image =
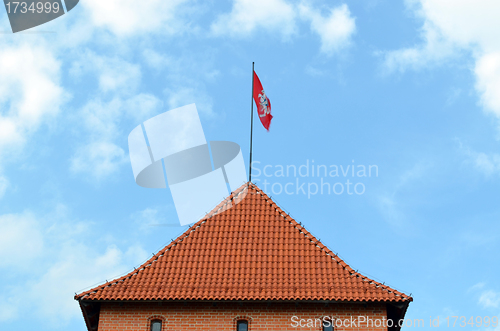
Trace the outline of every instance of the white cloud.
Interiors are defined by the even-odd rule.
[[[80,115],[91,134],[99,136],[99,139],[106,138],[113,138],[118,132],[117,122],[125,115],[138,120],[144,120],[149,116],[158,111],[163,106],[163,102],[153,95],[145,93],[136,93],[141,81],[142,74],[140,65],[131,63],[120,58],[112,57],[99,56],[92,52],[88,51],[77,61],[73,62],[70,71],[71,75],[76,79],[82,79],[82,77],[89,73],[97,77],[99,86],[98,90],[99,94],[96,98],[90,100],[83,108]],[[106,99],[111,99],[108,101],[102,101]]]
[[[234,0],[232,12],[220,15],[210,28],[215,35],[229,35],[235,37],[248,36],[257,30],[261,29],[269,31],[277,31],[285,38],[289,37],[295,32],[296,26],[295,18],[296,14],[294,7],[290,4],[283,0]]]
[[[404,221],[404,213],[400,210],[401,208],[395,196],[395,193],[391,194],[381,195],[378,198],[378,207],[380,211],[388,222],[393,225],[401,225]]]
[[[500,2],[495,0],[407,0],[408,5],[423,22],[421,30],[423,43],[413,47],[392,51],[385,53],[385,67],[391,71],[396,70],[403,71],[408,68],[417,69],[433,64],[439,64],[448,59],[459,56],[461,51],[472,55],[475,63],[476,88],[481,98],[481,102],[486,109],[500,118],[500,56],[500,40],[494,31],[500,30],[500,22],[497,15],[500,11]]]
[[[118,171],[120,167],[128,162],[128,158],[124,150],[115,144],[110,142],[92,142],[80,148],[76,153],[71,160],[71,171],[78,173],[85,173],[89,174],[98,180],[109,176]]]
[[[92,52],[88,51],[80,57],[78,61],[73,62],[70,71],[73,77],[78,78],[87,73],[90,73],[97,76],[100,92],[116,92],[125,95],[135,90],[141,81],[141,72],[139,64],[133,64],[117,57],[113,57],[99,56]]]
[[[476,168],[486,175],[490,176],[494,174],[500,174],[500,155],[494,153],[489,155],[481,152],[479,153],[473,153],[473,158],[474,164]]]
[[[162,206],[150,207],[146,208],[140,211],[132,213],[130,217],[138,226],[141,231],[146,232],[156,231],[155,228],[158,227],[179,227],[179,224],[176,220],[175,222],[169,221],[168,212],[175,212],[175,208],[170,205],[160,205]]]
[[[343,4],[337,7],[327,9],[327,13],[324,17],[319,8],[315,8],[308,2],[302,2],[297,5],[285,0],[234,0],[231,12],[219,16],[211,26],[212,33],[217,36],[226,35],[234,37],[247,37],[258,31],[265,31],[279,34],[286,40],[290,39],[298,30],[297,18],[309,22],[311,31],[319,36],[321,41],[321,53],[331,55],[350,45],[352,36],[356,29],[355,20],[352,16],[347,5]]]
[[[48,318],[50,322],[56,326],[62,326],[74,318],[80,318],[81,314],[80,308],[73,298],[75,292],[94,284],[101,283],[107,278],[116,277],[130,270],[130,265],[126,265],[127,261],[132,261],[136,265],[149,255],[140,247],[132,246],[125,253],[117,247],[112,245],[108,246],[104,252],[97,251],[82,243],[65,243],[60,247],[61,252],[57,258],[46,271],[30,288],[30,302],[44,302],[36,307],[35,311],[39,318]]]
[[[19,315],[19,310],[21,302],[22,301],[18,298],[14,297],[7,297],[3,295],[0,295],[0,321],[6,321],[14,319]]]
[[[480,94],[482,103],[486,109],[490,111],[500,118],[500,48],[499,51],[485,54],[478,59],[476,63],[475,72],[477,79],[476,88]]]
[[[486,285],[484,282],[479,282],[472,286],[466,291],[468,292],[472,292],[480,290]]]
[[[162,214],[161,216],[158,208],[147,208],[143,210],[132,214],[131,219],[137,224],[139,229],[144,232],[150,232],[154,227],[164,223],[164,217],[162,221]]]
[[[88,51],[80,60],[73,63],[71,69],[71,75],[76,79],[80,79],[88,73],[97,76],[99,84],[99,96],[88,101],[82,108],[77,117],[81,128],[87,138],[77,149],[72,157],[70,170],[74,173],[82,173],[89,174],[93,179],[98,180],[105,178],[118,171],[120,167],[128,163],[128,156],[125,150],[116,142],[119,138],[128,134],[121,129],[121,123],[126,119],[131,118],[137,124],[160,112],[163,106],[163,102],[153,95],[145,93],[136,93],[141,80],[141,69],[139,65],[131,63],[119,58],[99,56]]]
[[[191,1],[185,0],[150,0],[146,1],[126,0],[108,0],[106,1],[96,0],[81,1],[81,6],[87,11],[93,24],[98,27],[105,27],[115,34],[121,36],[127,36],[140,34],[149,32],[164,33],[172,33],[182,31],[183,26],[179,20],[180,5]]]
[[[203,115],[212,117],[215,113],[213,107],[214,103],[212,98],[207,92],[206,84],[216,82],[220,71],[213,69],[213,64],[215,60],[215,56],[210,52],[202,54],[189,54],[175,59],[168,55],[160,54],[153,50],[147,50],[142,53],[148,66],[163,74],[168,82],[167,87],[163,89],[163,94],[165,98],[165,102],[148,102],[144,103],[159,111],[164,105],[165,111],[192,103],[196,103],[197,109]]]
[[[158,215],[159,212],[158,209],[152,208],[147,208],[137,213],[133,213],[132,217],[137,223],[145,225],[159,224],[160,223]]]
[[[311,65],[307,65],[305,69],[305,73],[311,76],[316,77],[322,76],[325,75],[325,71],[323,71],[312,66]]]
[[[123,103],[120,98],[115,98],[108,102],[104,102],[101,100],[92,100],[87,103],[80,112],[78,117],[78,121],[83,124],[82,128],[88,138],[76,151],[71,160],[71,171],[75,173],[87,173],[94,179],[98,180],[111,175],[118,170],[121,165],[125,163],[127,159],[125,151],[115,143],[120,131],[118,126],[123,112]]]
[[[159,53],[152,49],[145,49],[142,54],[145,62],[148,66],[158,70],[163,68],[171,64],[172,60],[171,58]]]
[[[319,11],[303,3],[299,5],[299,13],[303,18],[311,21],[311,30],[319,35],[321,40],[321,52],[330,55],[346,47],[351,43],[351,39],[356,29],[355,20],[351,15],[348,6],[344,4],[329,10],[329,15],[323,17]]]
[[[123,104],[122,100],[120,98],[116,97],[109,102],[105,102],[100,99],[91,100],[84,106],[80,112],[78,121],[84,126],[92,140],[100,141],[114,139],[119,133],[118,123],[121,115]]]
[[[417,70],[435,63],[439,64],[446,59],[457,55],[455,46],[445,39],[433,28],[428,23],[424,23],[422,37],[425,41],[423,45],[396,50],[383,53],[385,57],[384,62],[385,68],[390,72],[396,71],[403,72],[409,69]]]
[[[160,100],[153,96],[148,94],[139,94],[124,100],[116,98],[107,103],[100,100],[91,100],[82,110],[78,119],[83,123],[83,129],[88,139],[78,148],[70,160],[71,164],[70,169],[73,173],[82,173],[89,174],[94,180],[100,180],[109,176],[118,171],[122,166],[127,164],[129,161],[127,152],[117,142],[118,138],[129,133],[121,131],[119,124],[127,117],[135,119],[135,123],[139,123],[149,118],[154,114],[160,112],[163,104]]]
[[[52,119],[59,111],[67,96],[60,84],[60,62],[55,58],[54,54],[44,47],[23,45],[19,46],[10,46],[4,45],[0,52],[0,154],[3,149],[15,150],[23,146],[27,138],[37,130],[43,122]]]
[[[148,94],[141,93],[130,98],[124,102],[126,111],[129,117],[133,118],[137,124],[142,122],[160,113],[163,107],[163,101],[152,95]]]
[[[406,209],[408,205],[404,199],[402,192],[411,190],[413,186],[420,182],[422,177],[424,177],[432,166],[431,162],[421,161],[394,178],[394,180],[389,187],[380,192],[376,196],[376,205],[389,223],[395,226],[409,226],[408,218],[409,214]]]
[[[58,211],[54,214],[38,217],[30,213],[0,215],[0,269],[4,275],[8,271],[10,275],[19,276],[14,284],[0,284],[0,321],[10,321],[22,314],[24,318],[31,320],[36,318],[57,328],[65,325],[73,318],[81,319],[81,312],[73,297],[75,292],[120,275],[130,270],[130,265],[138,265],[149,256],[140,246],[132,245],[126,250],[122,250],[111,243],[103,248],[96,248],[96,241],[89,245],[83,238],[94,235],[92,226],[73,221]],[[14,268],[15,274],[11,273]]]
[[[500,293],[492,290],[487,290],[482,293],[479,298],[479,304],[485,308],[500,308]]]
[[[487,52],[500,48],[500,42],[491,30],[500,27],[497,14],[500,10],[500,3],[495,0],[413,0],[407,2],[411,5],[418,11],[418,15],[424,18],[426,23],[432,26],[429,30],[433,29],[445,38],[460,47],[472,47],[476,46]]]
[[[475,168],[486,176],[488,177],[494,175],[500,175],[500,154],[494,153],[487,154],[483,152],[477,152],[472,150],[468,147],[463,145],[461,141],[458,141],[459,145],[459,148],[466,157],[469,164],[472,163]]]
[[[29,264],[39,257],[44,245],[43,239],[38,222],[32,214],[26,213],[24,214],[10,214],[0,215],[0,269],[4,269],[12,267],[16,270],[25,270],[30,268]]]
[[[175,88],[169,88],[164,91],[167,98],[168,105],[169,109],[173,109],[179,107],[192,103],[196,103],[197,108],[199,112],[208,116],[212,116],[214,114],[213,109],[213,101],[211,97],[200,87],[195,89],[194,87],[177,87]]]

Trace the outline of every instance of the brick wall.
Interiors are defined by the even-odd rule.
[[[150,320],[159,319],[163,320],[162,331],[179,330],[187,331],[194,330],[235,331],[237,319],[245,319],[249,321],[249,331],[274,330],[292,330],[299,331],[322,330],[321,323],[318,319],[328,316],[337,318],[335,330],[387,330],[386,323],[386,305],[379,303],[369,303],[365,304],[355,303],[346,304],[342,303],[313,303],[303,302],[299,303],[259,302],[178,302],[108,303],[102,302],[99,321],[99,331],[127,330],[150,331]],[[367,320],[363,323],[363,317]],[[354,325],[350,323],[354,320]]]

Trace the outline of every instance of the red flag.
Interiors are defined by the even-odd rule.
[[[258,109],[258,115],[264,127],[269,131],[270,124],[273,117],[271,114],[271,105],[270,101],[266,95],[263,88],[261,83],[257,75],[254,70],[253,97]]]

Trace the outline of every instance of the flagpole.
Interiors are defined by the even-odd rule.
[[[252,164],[252,152],[253,132],[253,107],[254,99],[253,101],[254,87],[254,62],[252,62],[252,86],[251,105],[251,123],[250,142],[250,155],[249,174],[249,182],[251,182]]]

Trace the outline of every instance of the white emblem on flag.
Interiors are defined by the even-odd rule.
[[[270,114],[269,105],[269,103],[266,95],[264,91],[263,89],[258,95],[260,105],[259,110],[262,113],[258,115],[260,116],[258,117],[264,117],[268,114]]]

